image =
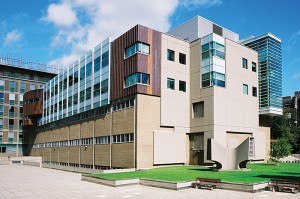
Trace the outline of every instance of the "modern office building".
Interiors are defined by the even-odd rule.
[[[201,17],[198,16],[165,34],[138,24],[114,40],[108,38],[76,61],[46,84],[42,90],[30,91],[25,99],[40,98],[43,91],[43,104],[26,104],[31,109],[44,110],[26,114],[28,121],[40,114],[37,127],[24,135],[29,144],[28,153],[33,156],[42,156],[44,166],[57,167],[72,170],[76,169],[149,168],[161,165],[187,164],[196,165],[210,163],[217,163],[218,167],[224,169],[232,169],[243,168],[248,160],[265,160],[269,151],[270,128],[259,126],[258,73],[256,67],[259,53],[239,43],[239,35]]]
[[[33,90],[41,88],[44,84],[55,76],[55,73],[48,71],[52,71],[43,65],[30,62],[26,63],[21,60],[17,60],[9,57],[2,57],[0,60],[0,156],[22,156],[24,151],[25,147],[23,147],[23,114],[24,110],[23,108],[23,104],[28,103],[24,99],[24,93]]]
[[[271,33],[267,33],[256,37],[252,36],[241,41],[241,43],[257,51],[259,56],[258,68],[259,80],[259,95],[260,115],[268,115],[272,116],[281,115],[283,114],[282,105],[282,55],[281,39]]]

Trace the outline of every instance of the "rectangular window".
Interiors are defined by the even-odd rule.
[[[0,132],[0,142],[4,141],[3,140],[3,132]]]
[[[104,79],[106,80],[101,81],[101,94],[108,92],[108,79]]]
[[[23,142],[23,132],[19,132],[19,142]]]
[[[4,119],[0,118],[0,128],[3,128],[3,120]]]
[[[15,100],[15,94],[10,93],[9,96],[9,100],[10,104],[14,104]]]
[[[0,103],[3,103],[4,101],[4,93],[1,93],[0,91]]]
[[[15,84],[17,84],[13,81],[10,81],[10,91],[15,91]]]
[[[248,95],[248,85],[247,84],[243,84],[243,93],[244,95]]]
[[[171,61],[175,61],[175,52],[173,50],[167,49],[167,60]]]
[[[186,91],[186,82],[184,81],[180,81],[179,79],[179,91],[187,92]]]
[[[179,63],[186,65],[186,54],[180,53],[179,54]]]
[[[145,43],[140,42],[136,42],[136,43],[130,46],[125,49],[125,59],[137,53],[150,54],[150,45]]]
[[[94,85],[94,97],[101,95],[100,94],[100,83],[98,83]]]
[[[243,58],[242,57],[242,62],[243,68],[248,69],[248,64],[247,59]]]
[[[136,73],[127,77],[125,77],[125,88],[138,84],[148,85],[150,84],[149,80],[150,80],[149,74],[140,73]]]
[[[4,106],[2,105],[0,105],[0,116],[3,116],[4,108]]]
[[[174,80],[175,79],[167,78],[167,88],[173,90],[175,89],[175,85]]]
[[[257,97],[257,87],[252,87],[252,96]]]
[[[36,85],[34,84],[30,84],[30,90],[35,90],[36,89]]]
[[[197,118],[204,117],[204,101],[199,102],[193,103],[193,118]]]
[[[14,140],[14,132],[8,132],[8,142],[13,142]]]
[[[5,85],[5,81],[4,80],[0,80],[0,90],[4,90]]]
[[[86,89],[86,100],[90,99],[91,97],[91,87],[90,87]]]
[[[109,144],[110,142],[110,136],[102,136],[100,137],[96,137],[95,140],[95,144]]]
[[[19,100],[20,104],[23,104],[23,95],[21,93],[19,96]]]
[[[22,83],[21,81],[20,86],[20,92],[25,92],[25,83]]]
[[[252,71],[255,72],[257,71],[256,63],[254,62],[252,62]]]

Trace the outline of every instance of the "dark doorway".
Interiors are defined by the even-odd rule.
[[[204,163],[204,134],[203,132],[201,133],[193,133],[189,134],[190,146],[190,160],[189,164],[192,165],[200,165]]]

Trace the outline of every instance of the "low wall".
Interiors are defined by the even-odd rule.
[[[46,163],[42,163],[42,166],[46,168],[52,168],[62,170],[74,172],[90,174],[95,173],[113,173],[128,172],[135,171],[135,169],[118,169],[104,170],[100,170],[88,168],[77,167],[69,166],[65,166],[56,164]]]
[[[114,180],[99,178],[94,177],[83,174],[81,178],[82,181],[86,181],[109,186],[116,187],[122,186],[129,185],[139,184],[139,179],[134,179],[118,180]]]
[[[160,180],[146,179],[141,178],[139,179],[116,180],[115,180],[100,178],[98,178],[87,175],[82,175],[82,176],[81,180],[105,185],[115,187],[121,186],[138,184],[146,186],[150,186],[160,188],[175,190],[179,190],[183,189],[190,188],[193,181],[179,182],[172,182]],[[220,188],[227,190],[231,190],[254,193],[265,189],[265,188],[268,184],[267,182],[261,183],[251,184],[235,183],[227,182],[224,182],[220,183]]]
[[[42,165],[42,157],[37,157],[25,156],[21,156],[17,157],[18,156],[14,157],[1,157],[0,160],[0,165],[3,164],[1,165],[17,164],[21,164],[35,166],[41,167]]]

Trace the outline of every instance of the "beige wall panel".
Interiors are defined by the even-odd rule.
[[[68,136],[70,135],[68,135],[69,131],[68,133],[69,129],[69,127],[64,127],[59,129],[59,134],[58,141],[68,140]]]
[[[94,123],[92,119],[91,121],[85,122],[81,124],[81,138],[88,138],[93,137],[93,127]]]
[[[95,145],[95,165],[102,166],[110,166],[110,146],[109,144],[105,144],[103,145]]]
[[[59,148],[51,148],[51,161],[54,162],[59,162],[60,158],[59,160]]]
[[[186,128],[190,127],[189,126],[189,116],[190,112],[189,108],[190,78],[189,71],[190,59],[189,55],[190,51],[189,47],[189,43],[171,36],[166,35],[162,33],[162,56],[161,65],[165,67],[161,67],[161,126],[174,126],[177,131],[181,130],[186,133]],[[174,50],[175,56],[175,61],[170,61],[166,59],[168,49]],[[173,90],[167,88],[167,79],[169,78],[175,79],[174,80],[175,89]],[[179,53],[186,54],[186,65],[179,63]],[[186,82],[186,92],[179,91],[179,81],[183,81]]]
[[[42,153],[43,161],[51,161],[51,148],[43,148],[45,149],[41,149],[40,152]]]
[[[134,132],[134,109],[132,108],[128,109],[126,109],[119,111],[117,111],[113,112],[113,130],[112,134],[116,135],[117,134],[123,134],[130,133]]]
[[[121,144],[113,144],[112,147],[112,166],[115,167],[130,168],[134,167],[134,143],[125,143]]]
[[[111,114],[106,114],[103,118],[99,118],[95,120],[95,137],[103,136],[105,135],[109,135],[110,133],[111,118]]]
[[[136,141],[137,145],[136,150],[136,156],[137,168],[148,168],[153,166],[153,131],[159,129],[160,125],[160,98],[151,96],[141,95],[137,95],[137,124]]]
[[[70,140],[77,139],[81,138],[80,137],[80,124],[75,124],[77,125],[71,125],[70,128]]]
[[[68,162],[68,155],[69,151],[68,153],[68,147],[60,147],[59,152],[59,162],[69,163]]]
[[[93,145],[87,145],[87,147],[83,146],[80,147],[81,153],[81,164],[93,165]]]
[[[72,146],[74,147],[69,147],[69,162],[71,163],[75,163],[79,164],[80,162],[79,163],[80,156],[79,158],[80,151],[80,147],[78,146]]]
[[[52,138],[51,141],[52,142],[59,141],[60,139],[60,129],[54,129],[56,130],[52,130],[51,133],[52,136],[50,137]]]

